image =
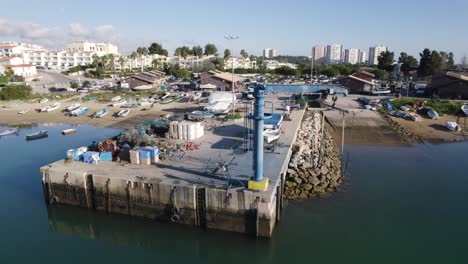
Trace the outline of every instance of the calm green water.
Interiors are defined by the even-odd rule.
[[[76,208],[47,208],[44,202],[39,167],[63,157],[67,149],[80,146],[116,134],[116,130],[79,126],[79,133],[65,137],[58,133],[67,126],[48,127],[50,138],[26,143],[23,135],[44,126],[22,130],[20,136],[0,138],[0,206],[1,210],[0,227],[0,263],[215,263],[428,263],[468,263],[468,144],[423,145],[411,148],[401,147],[350,147],[352,176],[347,180],[343,191],[325,199],[289,203],[271,241],[259,240],[235,234],[211,231],[201,231],[191,228],[132,219],[122,216],[108,216]]]

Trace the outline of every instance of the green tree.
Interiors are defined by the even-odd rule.
[[[204,51],[205,55],[216,55],[218,51],[216,46],[213,44],[209,44],[211,43],[207,44],[206,43]]]
[[[224,59],[228,59],[231,55],[231,51],[229,49],[225,49],[224,54]]]
[[[0,100],[16,100],[27,99],[31,97],[32,95],[32,89],[30,86],[26,85],[7,85],[0,90]]]
[[[437,51],[433,50],[431,54],[431,61],[430,67],[431,71],[431,75],[438,74],[440,74],[443,70],[444,64],[443,59]]]
[[[393,71],[394,67],[393,62],[394,64],[394,53],[389,51],[385,51],[385,52],[380,53],[378,57],[378,68],[385,71],[389,72]]]
[[[420,52],[420,60],[418,70],[418,76],[423,77],[431,75],[431,50],[427,48],[426,49],[425,48],[421,54]]]
[[[151,65],[152,63],[153,68],[158,68],[160,65],[160,61],[157,59],[153,59]]]
[[[198,46],[193,46],[192,49],[191,53],[192,55],[200,57],[203,56],[203,49],[202,47],[197,45]]]
[[[148,53],[148,49],[145,47],[138,47],[136,51],[137,54],[142,55],[147,55]]]
[[[448,53],[444,51],[440,51],[439,54],[441,58],[442,62],[442,68],[443,70],[452,69],[454,66],[454,54],[451,52]]]
[[[119,56],[118,63],[119,63],[121,72],[125,71],[124,70],[125,60],[122,56],[120,58]]]
[[[178,47],[175,51],[174,55],[176,56],[180,56],[185,58],[192,54],[192,52],[190,48],[186,46],[181,46],[183,47]]]
[[[85,80],[82,85],[82,86],[86,88],[90,88],[91,86],[91,82],[89,80]]]
[[[212,63],[216,69],[221,70],[219,71],[224,71],[225,63],[223,59],[219,58],[214,58],[216,59],[212,60]]]
[[[374,74],[376,79],[381,80],[387,80],[389,75],[389,73],[387,71],[379,69],[376,69],[369,71]]]
[[[240,55],[245,59],[246,57],[247,59],[249,55],[248,54],[243,48],[240,53]]]
[[[15,75],[13,69],[11,67],[7,66],[5,66],[4,70],[4,74],[7,79],[9,79],[13,77]]]
[[[167,50],[163,48],[163,46],[161,44],[157,43],[152,43],[148,49],[149,54],[153,54],[167,56],[168,54]]]
[[[70,88],[76,89],[80,87],[79,86],[77,82],[73,82],[70,84]]]
[[[291,68],[286,66],[283,66],[278,68],[273,71],[277,74],[283,75],[286,76],[298,76],[300,74],[299,70]]]
[[[410,69],[413,67],[419,66],[418,65],[418,61],[412,56],[411,56],[404,52],[401,52],[399,57],[398,62],[401,63],[401,71],[404,75],[405,76],[409,76]]]

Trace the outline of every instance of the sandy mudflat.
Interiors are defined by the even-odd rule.
[[[396,117],[390,117],[395,121],[408,130],[414,134],[420,137],[425,141],[434,143],[443,142],[465,141],[468,140],[468,117],[464,117],[449,115],[444,115],[437,120],[433,120],[423,116],[423,120],[417,122]],[[447,129],[446,124],[445,126],[446,121],[450,121],[457,122],[461,126],[462,130],[460,131],[451,131]]]
[[[90,111],[85,115],[77,117],[70,117],[62,110],[77,102],[70,99],[60,100],[62,105],[59,109],[51,112],[43,113],[35,110],[57,101],[49,101],[47,104],[19,102],[3,102],[0,108],[0,124],[9,125],[35,123],[57,123],[80,124],[86,124],[98,126],[121,128],[131,128],[145,120],[158,118],[162,115],[170,113],[184,113],[198,109],[197,104],[189,103],[173,102],[168,104],[160,105],[156,105],[150,110],[146,111],[142,111],[143,106],[136,109],[131,109],[131,113],[126,117],[115,117],[115,113],[123,109],[119,106],[113,107],[105,103],[100,103],[93,101],[81,101],[82,107],[89,107]],[[107,116],[100,118],[91,118],[92,114],[103,108],[107,108],[111,111]],[[25,114],[18,114],[18,112],[26,108],[31,109]]]

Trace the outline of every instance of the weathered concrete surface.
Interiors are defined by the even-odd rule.
[[[242,124],[225,124],[224,128],[208,132],[202,139],[194,142],[200,145],[198,150],[188,152],[182,157],[175,157],[150,166],[101,162],[97,165],[74,162],[66,163],[62,160],[43,167],[41,171],[43,175],[44,190],[47,202],[78,206],[114,214],[122,214],[162,221],[236,232],[253,234],[262,237],[271,237],[275,225],[280,213],[282,192],[288,163],[292,152],[291,147],[295,140],[297,131],[304,111],[294,111],[291,121],[284,122],[282,129],[283,133],[274,152],[265,152],[265,177],[269,177],[270,181],[268,189],[262,192],[246,189],[246,181],[253,175],[252,164],[252,153],[243,151],[239,146],[233,148],[229,142],[243,140],[236,134]],[[226,176],[217,176],[206,172],[207,162],[216,160],[221,156],[225,160],[230,160],[235,152],[236,164],[230,169],[231,185],[227,185]]]

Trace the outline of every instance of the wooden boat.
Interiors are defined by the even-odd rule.
[[[61,103],[59,102],[58,102],[54,103],[55,104],[49,106],[46,111],[49,112],[56,110],[61,106]]]
[[[446,123],[446,127],[451,131],[461,131],[461,129],[459,125],[455,122],[447,121]]]
[[[116,96],[116,97],[111,98],[111,102],[116,102],[121,100],[122,98],[120,96]]]
[[[464,114],[468,116],[468,104],[464,104],[461,108],[461,109],[464,113]]]
[[[44,99],[41,99],[39,103],[43,104],[48,102],[50,100],[46,98],[42,98]]]
[[[77,129],[66,129],[62,131],[62,134],[65,135],[73,134],[77,132]]]
[[[29,110],[29,108],[25,108],[27,109],[24,109],[18,112],[18,114],[24,114],[28,112]]]
[[[80,103],[75,103],[77,104],[73,104],[69,106],[64,110],[66,110],[70,112],[79,108],[81,105]]]
[[[422,120],[421,116],[417,115],[419,114],[413,113],[407,113],[406,117],[410,119],[411,120],[416,121],[420,121]]]
[[[429,109],[427,113],[428,115],[431,119],[436,120],[440,118],[439,114],[434,110],[433,109]]]
[[[270,143],[280,138],[281,133],[280,129],[267,129],[263,131],[264,140],[268,143]]]
[[[15,134],[19,131],[18,128],[11,128],[1,131],[0,132],[0,136],[5,136]]]
[[[117,101],[112,103],[112,106],[118,106],[126,104],[128,102],[124,99]]]
[[[83,107],[85,108],[80,108],[73,111],[70,113],[74,116],[80,116],[87,113],[87,111],[88,113],[90,109],[87,107]]]
[[[40,139],[48,137],[48,131],[46,130],[42,130],[37,132],[29,134],[28,134],[25,136],[27,141],[33,140]]]
[[[129,109],[125,109],[120,111],[119,111],[117,115],[120,117],[124,117],[128,115],[129,114],[131,110]]]
[[[93,118],[100,118],[106,116],[109,112],[109,110],[105,108],[102,109],[92,115]]]

